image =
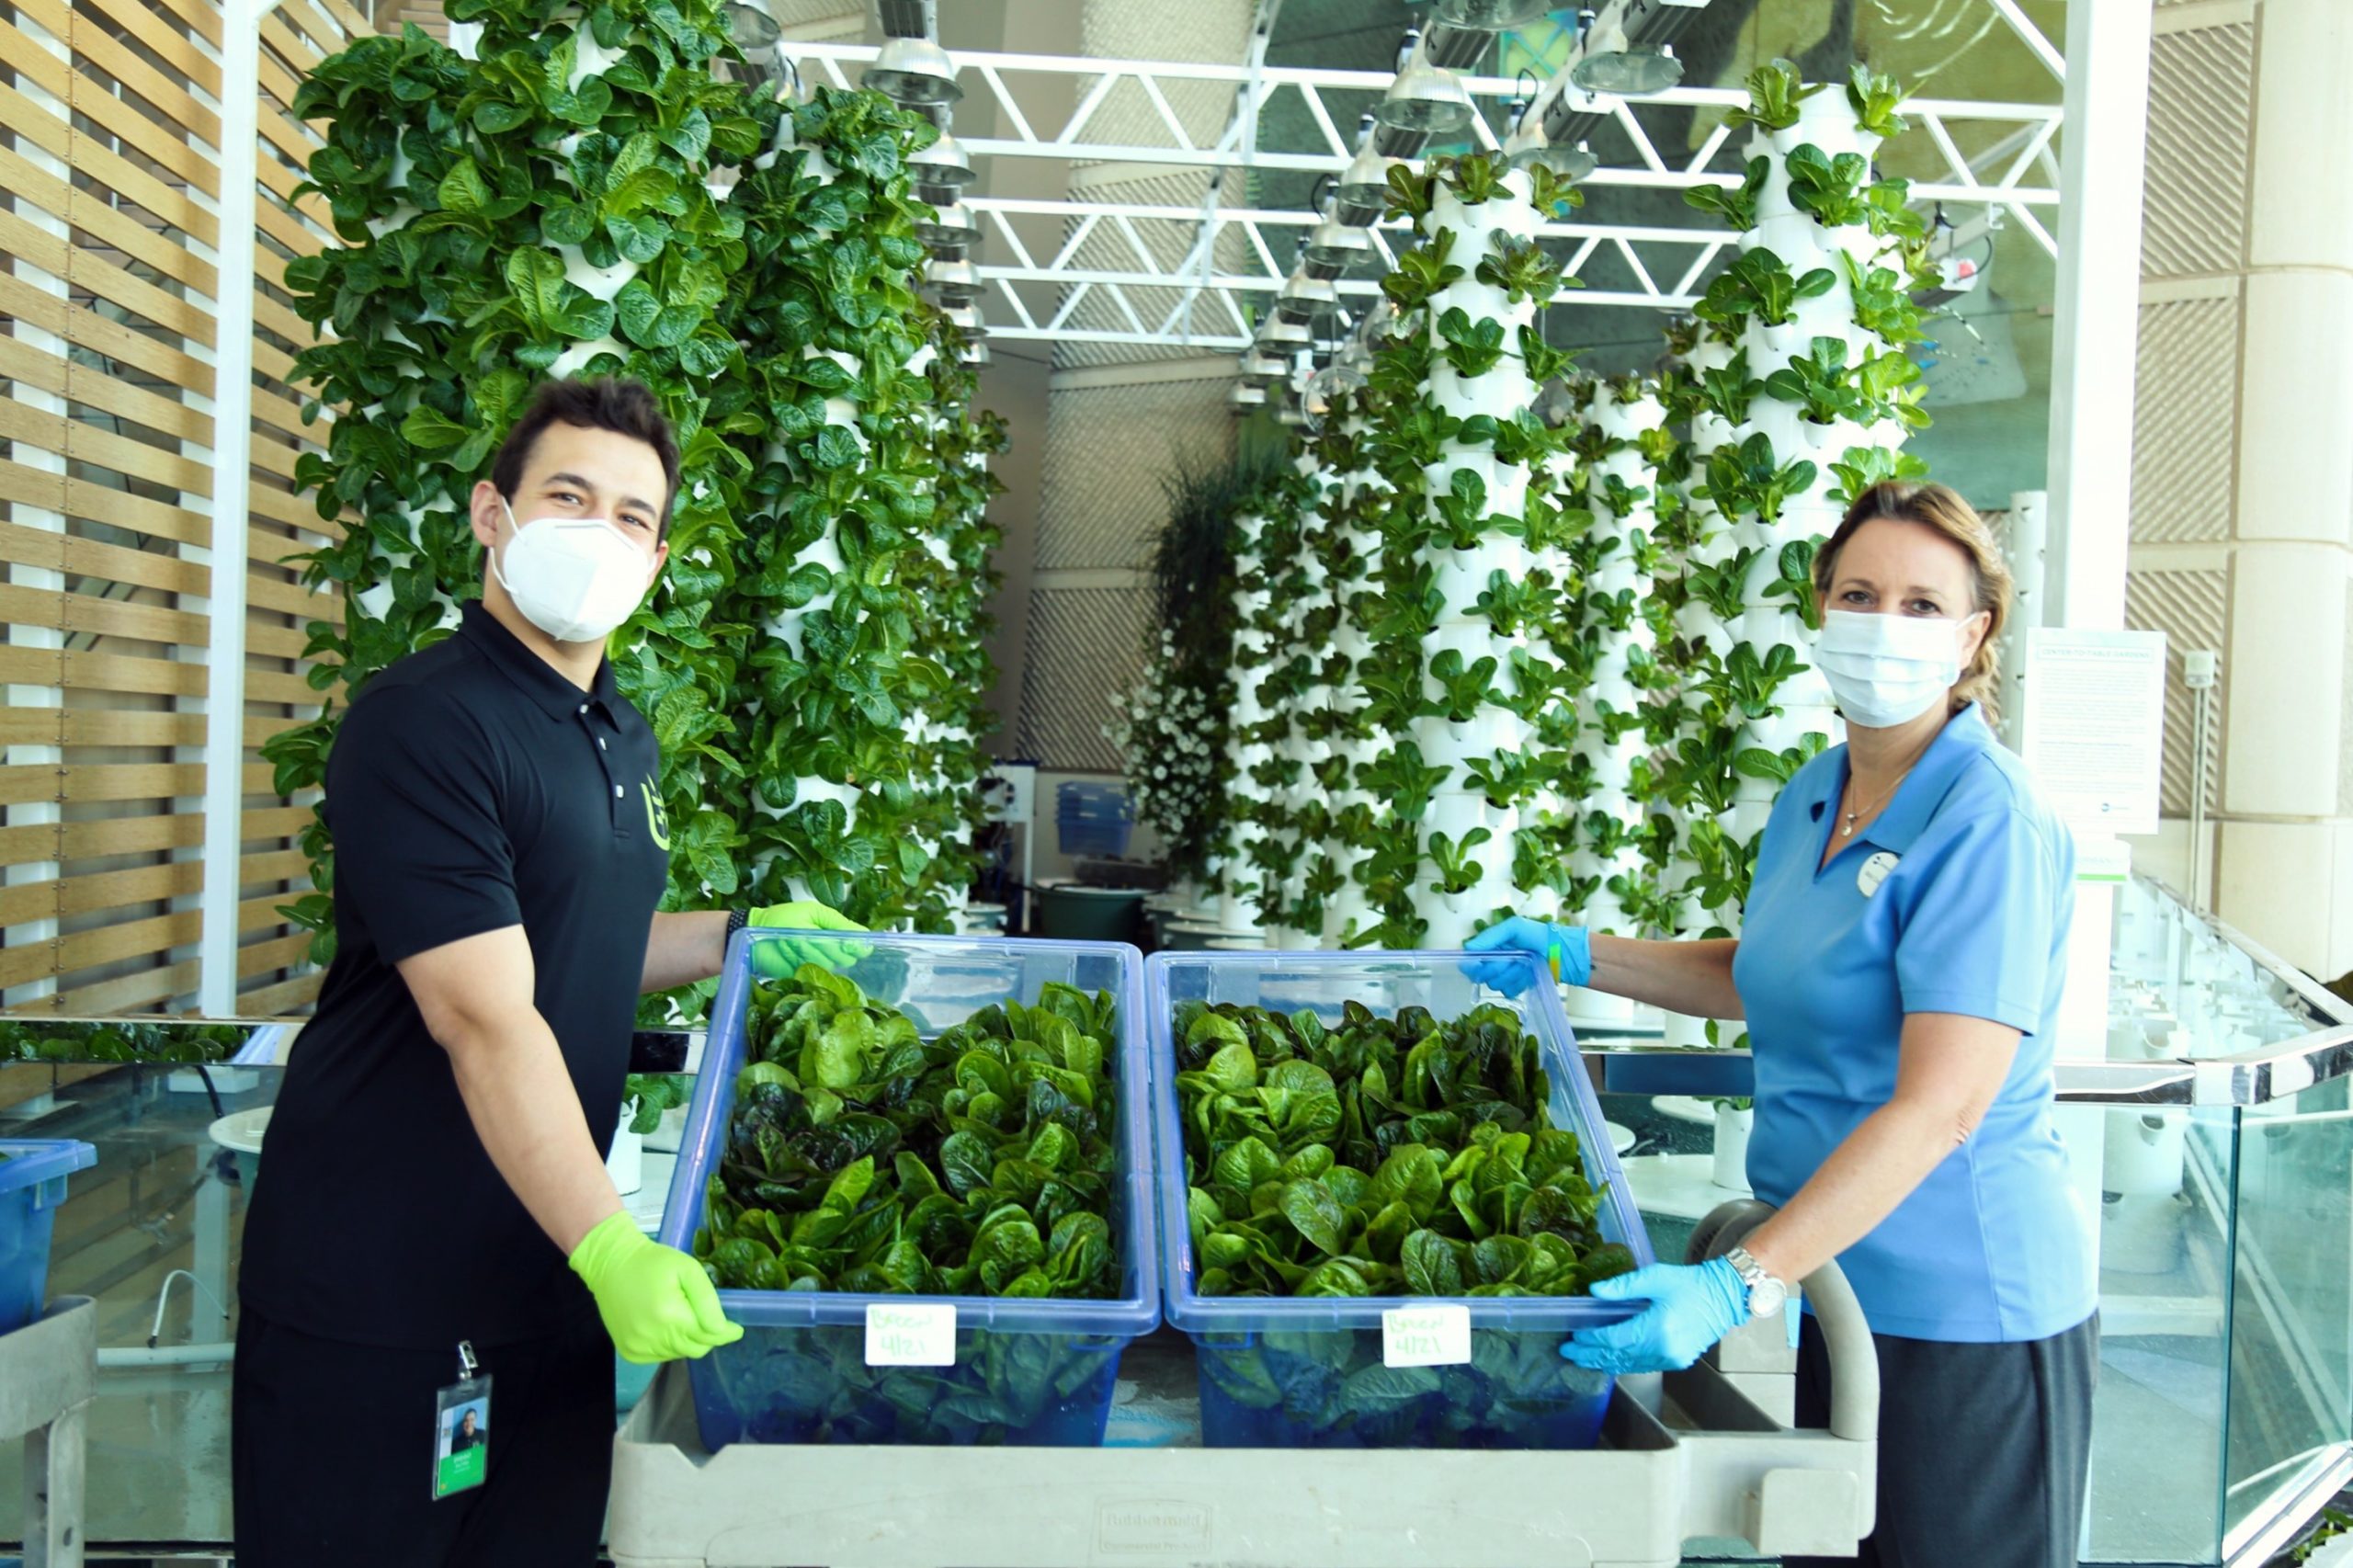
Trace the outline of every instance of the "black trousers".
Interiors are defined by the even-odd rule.
[[[591,1568],[597,1560],[609,1481],[614,1421],[614,1366],[611,1342],[593,1318],[548,1340],[475,1349],[482,1371],[493,1377],[487,1477],[483,1486],[436,1501],[430,1496],[436,1392],[457,1380],[456,1348],[421,1352],[343,1343],[299,1333],[246,1308],[238,1330],[233,1398],[235,1562],[243,1568]]]
[[[2076,1327],[2044,1340],[2008,1344],[1954,1344],[1875,1335],[1881,1381],[1876,1528],[1855,1559],[1788,1558],[1783,1568],[1833,1568],[1857,1562],[1868,1568],[2075,1568],[2086,1494],[2099,1342],[2097,1315]],[[1796,1417],[1800,1426],[1826,1426],[1830,1409],[1830,1370],[1826,1344],[1810,1314],[1802,1324],[1796,1388]]]

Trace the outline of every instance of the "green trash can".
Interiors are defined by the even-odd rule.
[[[1142,908],[1146,892],[1134,889],[1104,889],[1065,884],[1039,887],[1039,935],[1047,938],[1135,943],[1139,940]]]

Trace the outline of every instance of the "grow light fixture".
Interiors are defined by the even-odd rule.
[[[1336,279],[1346,275],[1352,267],[1372,255],[1372,244],[1365,230],[1327,217],[1311,232],[1302,257],[1302,266],[1310,278]]]
[[[1230,390],[1227,401],[1231,411],[1237,417],[1243,417],[1267,404],[1267,395],[1264,387],[1256,385],[1238,385]]]
[[[980,367],[991,364],[993,358],[985,335],[970,340],[959,351],[959,362],[969,367]]]
[[[967,335],[977,335],[984,332],[985,328],[977,308],[969,304],[949,306],[943,312],[949,321]]]
[[[1288,353],[1311,347],[1313,340],[1310,328],[1302,323],[1283,319],[1274,319],[1262,324],[1256,335],[1256,345],[1263,349],[1270,349],[1278,353]]]
[[[1486,31],[1495,31],[1524,27],[1547,17],[1553,8],[1550,0],[1440,0],[1434,13],[1438,19],[1457,27]]]
[[[1390,169],[1405,165],[1403,159],[1386,156],[1370,142],[1361,149],[1338,181],[1336,190],[1335,217],[1342,222],[1362,225],[1377,222],[1385,210]]]
[[[1261,386],[1284,380],[1289,370],[1281,358],[1262,350],[1254,349],[1241,358],[1241,377],[1247,383]]]
[[[780,25],[766,9],[736,0],[733,0],[722,10],[732,41],[750,59],[753,51],[772,49],[780,37]],[[754,60],[753,63],[766,63],[765,60]]]
[[[960,248],[977,243],[981,237],[981,232],[969,209],[959,199],[938,208],[931,220],[918,220],[915,225],[917,236],[927,245]]]
[[[1502,145],[1503,153],[1512,168],[1524,170],[1540,165],[1571,181],[1582,180],[1595,172],[1599,161],[1584,142],[1570,147],[1554,146],[1540,116],[1531,112],[1524,116]]]
[[[1405,49],[1407,56],[1374,115],[1379,125],[1428,136],[1451,136],[1468,129],[1476,108],[1461,77],[1451,71],[1430,65],[1418,49],[1418,35],[1409,30]]]
[[[985,287],[972,264],[967,260],[934,257],[926,266],[926,281],[940,302],[952,306],[969,305],[977,301],[985,293]]]
[[[1276,313],[1284,323],[1307,324],[1338,307],[1337,290],[1331,281],[1308,276],[1297,273],[1286,280],[1275,306]]]
[[[896,38],[884,44],[872,64],[862,74],[861,82],[901,105],[925,107],[955,102],[962,97],[952,59],[938,44],[926,38]]]
[[[913,153],[909,159],[910,172],[921,189],[939,189],[953,192],[972,183],[976,176],[968,157],[955,137],[944,129],[938,140],[930,145]]]
[[[1649,9],[1641,0],[1635,0],[1633,30],[1622,20],[1612,20],[1607,27],[1596,27],[1590,12],[1580,13],[1580,58],[1571,71],[1571,82],[1584,91],[1634,97],[1667,90],[1681,82],[1684,69],[1667,42],[1640,38]],[[1669,33],[1679,29],[1670,25]]]

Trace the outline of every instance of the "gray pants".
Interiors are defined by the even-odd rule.
[[[2097,1315],[2076,1327],[2044,1340],[2007,1344],[1960,1344],[1875,1335],[1881,1387],[1876,1528],[1854,1559],[1787,1558],[1784,1568],[1840,1568],[1850,1561],[1870,1568],[2075,1568],[2086,1486],[2093,1396],[2098,1364]],[[1796,1390],[1797,1425],[1826,1426],[1830,1405],[1829,1356],[1818,1326],[1809,1315],[1802,1324]]]

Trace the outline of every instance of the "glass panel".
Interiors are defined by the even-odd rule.
[[[2085,1558],[2102,1562],[2216,1562],[2224,1525],[2222,1500],[2233,1227],[2234,1117],[2227,1108],[2125,1110],[2086,1107],[2062,1108],[2063,1131],[2078,1162],[2094,1162],[2100,1174],[2099,1239],[2102,1335]]]
[[[2325,994],[2315,997],[2300,992],[2154,881],[2136,876],[2116,891],[2111,967],[2109,1056],[2113,1059],[2218,1057],[2278,1045],[2353,1018],[2353,1009]]]
[[[2347,1080],[2339,1080],[2243,1113],[2238,1187],[2239,1231],[2233,1284],[2231,1387],[2229,1401],[2226,1529],[2236,1532],[2289,1502],[2353,1439],[2348,1425],[2348,1330],[2353,1327],[2353,1110],[2348,1110]]]

